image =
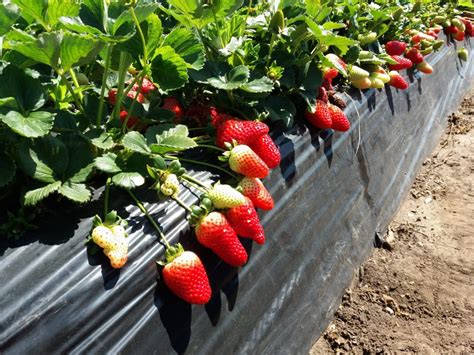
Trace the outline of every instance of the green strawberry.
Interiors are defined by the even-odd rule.
[[[467,61],[468,57],[468,53],[469,54],[467,49],[466,48],[462,48],[457,51],[458,58],[459,57],[461,60],[466,61]]]
[[[179,187],[179,180],[175,174],[168,174],[165,179],[163,183],[161,184],[160,189],[161,193],[166,196],[170,196],[174,197],[178,195],[180,190]]]
[[[374,42],[377,38],[377,33],[375,32],[370,32],[366,34],[359,34],[357,39],[361,44],[362,45],[366,45]]]
[[[246,203],[245,197],[238,191],[229,185],[216,183],[208,192],[208,196],[211,201],[216,208],[221,209],[237,207],[241,205]]]
[[[368,78],[370,74],[369,72],[357,66],[354,65],[350,68],[349,73],[349,79],[351,82],[358,81],[365,78]]]
[[[372,83],[370,79],[368,78],[362,78],[362,79],[354,81],[351,81],[352,86],[353,86],[358,89],[367,89],[371,87]]]

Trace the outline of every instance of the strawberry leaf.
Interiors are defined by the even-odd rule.
[[[117,174],[112,177],[112,182],[113,184],[127,189],[131,189],[135,188],[144,184],[145,180],[143,176],[139,173],[135,172],[122,172]]]
[[[212,86],[218,89],[222,89],[228,91],[240,88],[247,83],[250,76],[250,72],[249,68],[244,65],[241,65],[234,68],[227,73],[224,74],[217,77],[212,77],[208,79],[208,83]]]
[[[187,65],[183,58],[175,52],[173,48],[169,46],[166,46],[159,48],[155,51],[151,65],[153,81],[160,86],[161,90],[171,90],[176,89],[184,85],[188,81]]]
[[[24,197],[24,204],[28,206],[31,205],[35,205],[40,201],[48,196],[52,193],[58,191],[58,190],[61,186],[61,182],[57,181],[37,189],[31,190],[27,192],[26,193]]]
[[[80,183],[76,183],[68,181],[61,185],[58,191],[60,194],[75,202],[84,203],[90,200],[91,196],[91,192],[87,188],[85,184]]]
[[[95,167],[100,170],[107,173],[112,174],[117,173],[122,171],[122,169],[118,166],[116,162],[117,158],[117,155],[113,153],[108,153],[104,155],[95,159]]]
[[[272,121],[277,122],[281,122],[286,127],[292,126],[296,112],[296,108],[293,103],[288,97],[282,96],[270,96],[265,100],[264,107],[268,112]]]
[[[203,68],[205,59],[204,52],[204,48],[202,44],[195,36],[193,32],[188,29],[184,28],[176,28],[167,35],[163,43],[165,45],[172,47],[176,53],[180,55],[187,64],[188,68],[199,70]]]
[[[144,136],[138,132],[132,131],[126,134],[122,140],[122,145],[123,143],[124,147],[130,150],[138,153],[147,155],[150,153],[150,149],[147,144]]]
[[[0,36],[2,36],[8,32],[10,31],[11,27],[19,17],[19,11],[18,7],[10,3],[3,3],[1,4],[0,5]]]

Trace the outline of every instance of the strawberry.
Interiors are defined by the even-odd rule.
[[[331,81],[324,79],[322,85],[322,87],[326,90],[331,91],[333,90],[332,81]]]
[[[372,79],[377,79],[381,81],[385,84],[389,82],[390,81],[390,77],[382,68],[383,72],[372,72],[369,78]]]
[[[211,212],[199,222],[195,229],[196,237],[200,244],[210,249],[225,262],[236,267],[244,265],[248,259],[248,254],[238,238],[236,233],[222,213],[218,212]]]
[[[230,120],[238,120],[231,115],[219,112],[218,111],[215,107],[210,107],[210,122],[212,126],[217,127],[222,123],[225,121]]]
[[[459,18],[455,18],[451,20],[451,24],[455,26],[456,27],[458,31],[464,32],[466,28],[465,29],[465,25],[461,19]]]
[[[323,69],[323,74],[324,72],[323,78],[329,81],[333,81],[331,80],[337,77],[339,73],[337,69],[335,68],[331,68],[327,67]]]
[[[465,27],[465,35],[468,37],[473,37],[474,35],[474,31],[472,22],[468,19],[464,18],[460,20],[464,23]]]
[[[183,109],[179,102],[176,98],[172,97],[167,97],[163,99],[163,104],[162,108],[173,112],[175,116],[173,120],[174,123],[179,123],[181,120],[183,116]]]
[[[322,100],[316,99],[315,111],[313,112],[308,108],[305,113],[305,118],[315,127],[322,129],[326,129],[332,127],[332,122],[328,108],[328,104]]]
[[[372,88],[381,89],[384,87],[384,82],[378,78],[374,77],[375,76],[370,76],[369,79],[371,82],[371,86]]]
[[[369,72],[357,66],[354,65],[350,68],[349,73],[349,79],[351,82],[356,81],[358,81],[365,78],[368,78],[370,74]]]
[[[444,33],[447,34],[455,34],[459,31],[458,30],[455,25],[451,25],[444,28]]]
[[[233,171],[248,177],[261,178],[265,178],[269,173],[269,168],[264,162],[249,146],[245,145],[238,145],[231,149],[229,156],[229,165],[232,171]]]
[[[164,282],[169,289],[178,297],[191,304],[205,304],[209,302],[212,292],[206,271],[199,257],[193,252],[183,250],[182,246],[178,244],[177,247],[168,248],[166,252],[167,258],[167,262],[163,269],[162,274]]]
[[[259,245],[264,244],[265,240],[264,230],[260,223],[259,218],[253,204],[251,200],[247,197],[247,202],[239,207],[231,208],[225,212],[225,216],[232,227],[239,236],[252,239]]]
[[[264,161],[268,168],[273,169],[280,165],[281,158],[280,151],[272,139],[268,134],[264,134],[258,138],[251,144],[249,145],[252,150]]]
[[[174,174],[168,174],[165,178],[163,183],[161,184],[160,189],[161,193],[166,196],[170,196],[175,197],[179,194],[180,189],[179,188],[179,182],[178,177]]]
[[[332,126],[331,128],[338,131],[346,131],[350,129],[350,123],[343,111],[338,107],[334,105],[330,104],[328,106],[332,121]]]
[[[142,103],[144,103],[145,99],[145,98],[142,93],[138,93],[138,97],[137,94],[137,92],[133,90],[130,90],[127,94],[128,97],[134,100],[136,95],[137,97],[137,102]],[[117,93],[117,89],[110,89],[108,95],[108,101],[110,105],[115,105]]]
[[[229,185],[222,184],[216,183],[208,192],[209,198],[212,202],[215,207],[220,209],[236,207],[240,206],[246,202],[245,197],[238,191]]]
[[[375,32],[370,32],[366,34],[359,34],[357,40],[363,45],[369,44],[373,42],[377,39],[377,33]]]
[[[95,244],[102,248],[106,248],[111,249],[117,247],[116,240],[113,231],[109,228],[103,225],[99,225],[92,230],[91,237]]]
[[[433,70],[432,66],[425,61],[424,61],[421,63],[417,64],[417,69],[422,72],[426,74],[430,74],[434,71]]]
[[[355,81],[351,81],[352,86],[359,89],[366,89],[370,88],[372,84],[371,80],[367,77],[368,78],[363,78],[359,80]]]
[[[394,60],[399,64],[388,64],[389,69],[392,70],[401,70],[409,68],[413,66],[413,63],[407,58],[405,58],[401,56],[391,56],[393,60]]]
[[[320,87],[318,90],[318,95],[317,99],[319,99],[327,103],[328,101],[328,96],[327,91],[324,87]]]
[[[125,228],[121,225],[114,225],[111,229],[114,235],[118,238],[126,238],[126,233]]]
[[[262,135],[269,133],[269,127],[265,123],[256,121],[248,121],[230,120],[226,120],[220,124],[217,128],[216,137],[216,145],[224,149],[226,143],[232,143],[234,139],[239,144],[243,144],[248,145],[254,142],[258,138]]]
[[[422,39],[422,37],[418,34],[412,36],[410,42],[413,44],[418,44]]]
[[[148,79],[147,78],[143,78],[142,85],[140,92],[143,94],[148,94],[152,91],[156,89],[155,85]]]
[[[423,55],[419,52],[419,50],[415,48],[411,48],[405,55],[405,57],[415,64],[417,64],[421,63],[424,59]]]
[[[104,253],[110,261],[111,266],[116,269],[122,268],[126,263],[128,259],[127,250],[119,249],[104,249]]]
[[[457,51],[457,54],[458,56],[461,60],[466,61],[467,61],[469,53],[467,49],[466,48],[462,48]]]
[[[463,31],[459,31],[454,34],[453,33],[453,38],[457,41],[464,41],[465,37],[465,33]]]
[[[347,64],[341,58],[336,55],[332,53],[326,54],[326,58],[333,63],[337,63],[336,62],[341,65],[345,70],[347,66]]]
[[[388,55],[401,55],[405,52],[407,45],[405,42],[399,41],[393,40],[395,41],[390,41],[385,44],[385,49]]]
[[[256,208],[260,208],[266,210],[271,210],[274,206],[274,202],[270,194],[260,180],[256,178],[252,178],[244,177],[239,184],[239,186],[242,190],[242,194],[247,197],[251,200]]]
[[[404,90],[408,88],[409,85],[401,75],[396,71],[391,71],[389,74],[391,79],[389,83],[389,85],[390,85],[398,89]]]

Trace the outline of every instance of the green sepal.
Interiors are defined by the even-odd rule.
[[[103,224],[109,227],[113,226],[119,223],[120,218],[118,216],[116,211],[115,210],[111,210],[105,217],[105,219]]]
[[[157,261],[157,264],[163,266],[167,264],[172,262],[175,258],[179,257],[184,251],[184,250],[183,246],[179,243],[178,243],[174,246],[172,246],[166,249],[165,254],[165,261]]]

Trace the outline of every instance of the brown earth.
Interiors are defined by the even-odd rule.
[[[388,229],[383,247],[374,251],[372,256],[361,267],[351,286],[346,292],[331,324],[310,351],[310,355],[334,353],[398,353],[402,352],[435,354],[444,353],[474,353],[474,158],[474,92],[474,88],[464,100],[460,109],[449,118],[449,125],[434,153],[424,163],[406,199]]]

